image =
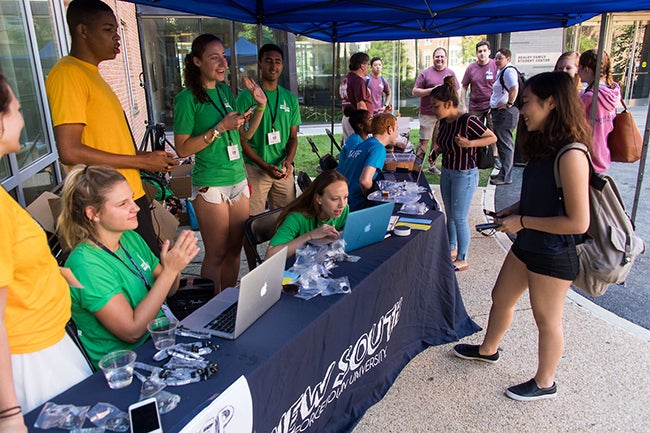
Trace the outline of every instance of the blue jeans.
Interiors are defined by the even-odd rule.
[[[450,250],[457,249],[457,260],[465,260],[468,251],[470,240],[470,230],[468,222],[468,216],[471,202],[478,185],[479,173],[477,168],[466,170],[453,170],[443,167],[440,182],[441,193],[445,209],[447,219],[446,223],[450,246]]]

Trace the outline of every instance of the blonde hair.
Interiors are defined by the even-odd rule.
[[[86,216],[86,208],[90,206],[99,211],[106,202],[107,193],[118,183],[127,181],[123,175],[113,168],[106,166],[95,166],[77,165],[69,173],[64,182],[62,198],[62,211],[57,222],[57,231],[71,249],[92,236],[97,235],[93,222]]]

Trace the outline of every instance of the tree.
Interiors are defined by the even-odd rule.
[[[401,41],[372,41],[367,53],[371,58],[376,57],[380,57],[382,60],[383,68],[382,75],[387,79],[392,78],[394,73],[400,79],[409,75],[413,68],[409,65],[406,50]],[[393,65],[397,66],[398,63],[400,69],[393,72]],[[400,58],[399,63],[397,57],[399,52]]]
[[[461,45],[462,49],[462,59],[463,64],[469,64],[476,60],[476,44],[481,41],[486,40],[486,35],[477,35],[475,36],[466,36],[462,37]]]

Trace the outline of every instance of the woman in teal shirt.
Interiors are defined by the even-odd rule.
[[[267,100],[263,90],[252,80],[244,75],[243,83],[255,99],[257,107],[247,107],[237,111],[234,97],[230,89],[224,82],[228,65],[224,48],[219,38],[210,34],[202,34],[193,41],[191,50],[184,59],[184,67],[186,88],[176,96],[174,111],[174,128],[176,151],[182,157],[196,154],[192,177],[192,200],[205,246],[205,254],[201,269],[201,277],[214,281],[215,293],[219,293],[222,288],[233,286],[237,283],[245,222],[249,215],[249,191],[240,142],[240,133],[249,139],[258,127],[266,106]]]
[[[292,256],[299,247],[303,246],[310,240],[324,239],[336,240],[340,235],[339,231],[344,227],[349,210],[348,203],[348,187],[346,178],[336,170],[329,170],[318,175],[305,191],[283,210],[278,219],[278,228],[269,245],[266,256],[268,258],[286,246],[288,247],[287,255]]]

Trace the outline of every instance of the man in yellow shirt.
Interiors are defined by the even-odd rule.
[[[56,142],[61,162],[68,165],[84,164],[91,165],[107,165],[118,169],[126,178],[133,191],[135,200],[140,209],[138,213],[138,232],[156,255],[160,254],[159,244],[154,232],[149,208],[140,177],[140,169],[156,172],[168,172],[178,164],[173,155],[164,151],[145,152],[137,151],[119,100],[109,85],[99,73],[98,66],[102,61],[115,59],[120,50],[117,20],[111,8],[100,0],[73,0],[68,7],[66,19],[71,33],[71,46],[70,55],[61,58],[48,74],[46,88],[52,114]]]

